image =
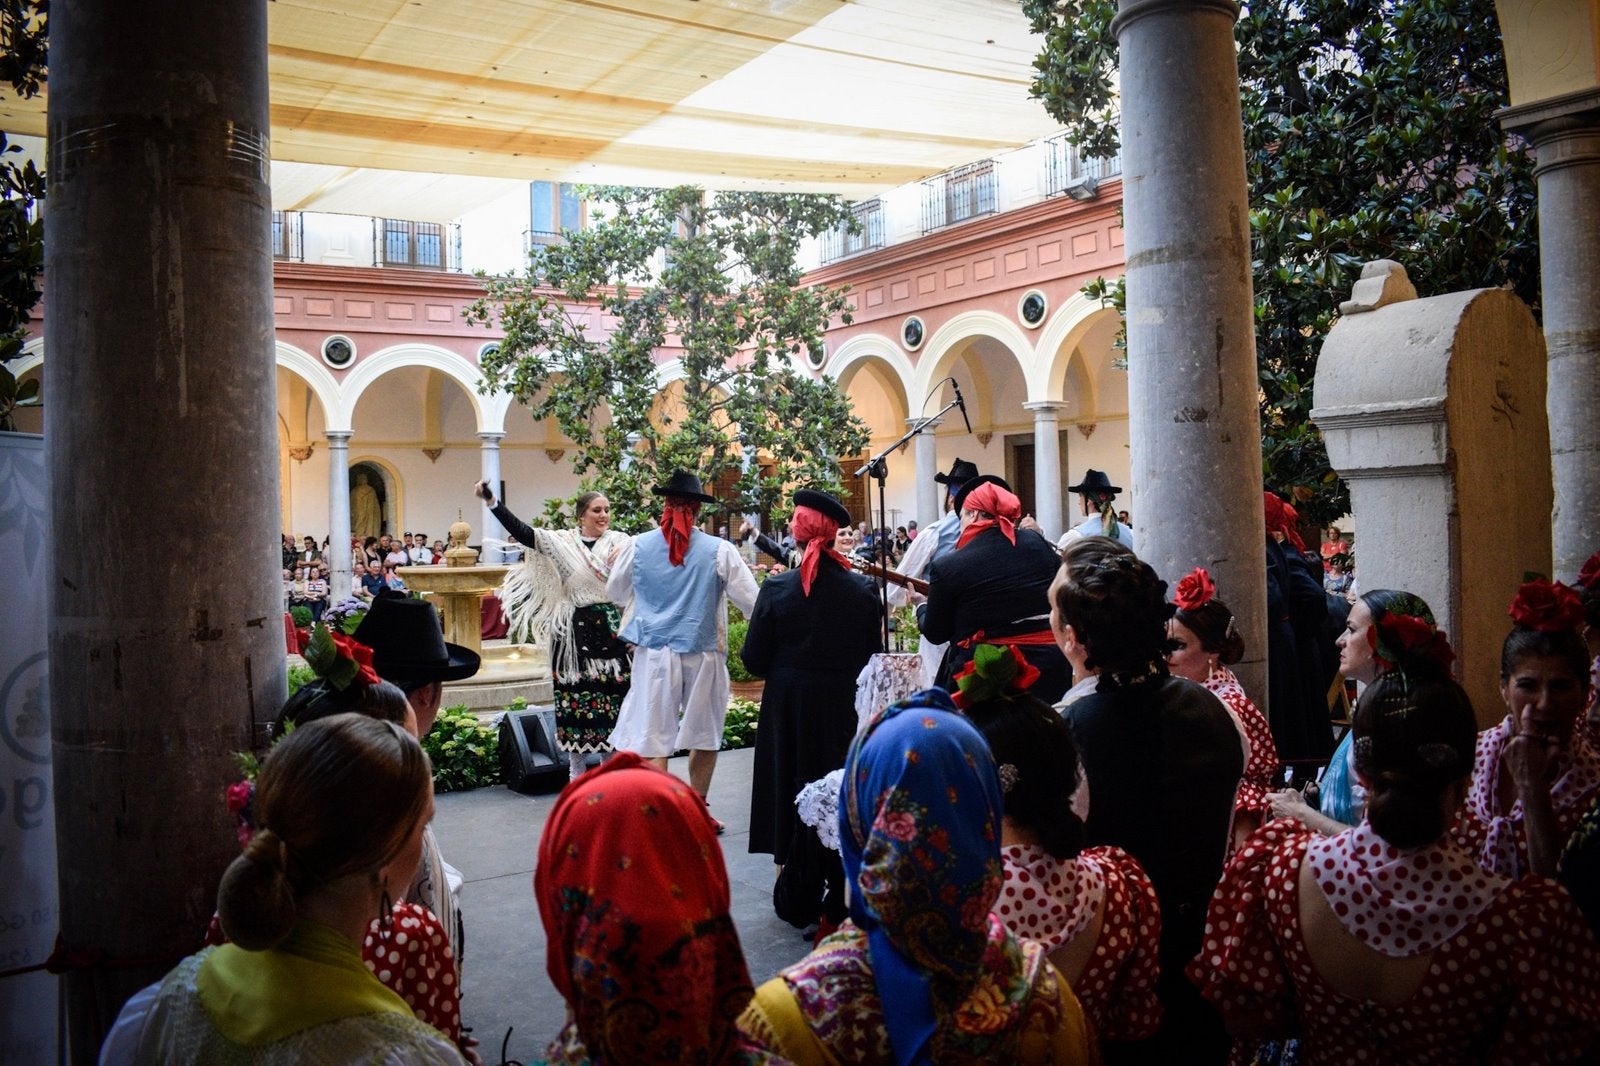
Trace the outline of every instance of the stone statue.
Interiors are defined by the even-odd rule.
[[[381,535],[382,526],[382,509],[376,490],[369,484],[367,472],[357,471],[355,484],[350,491],[351,534],[360,540]]]

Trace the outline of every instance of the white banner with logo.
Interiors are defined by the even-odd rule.
[[[41,971],[14,973],[45,962],[52,949],[58,929],[56,859],[46,652],[47,643],[46,580],[49,558],[48,490],[43,437],[28,434],[0,433],[0,590],[4,590],[3,622],[0,626],[0,975],[0,1021],[0,1064],[47,1063],[57,1060],[57,979]]]

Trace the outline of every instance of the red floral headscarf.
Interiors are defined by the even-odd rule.
[[[717,1063],[727,1061],[739,1042],[734,1023],[753,995],[752,984],[730,913],[730,884],[712,821],[701,798],[677,777],[647,765],[633,752],[621,752],[562,791],[543,832],[533,886],[547,937],[547,973],[568,1004],[572,1021],[591,1061],[610,1063]]]
[[[832,546],[839,527],[838,523],[815,508],[797,504],[791,522],[791,530],[796,542],[804,547],[800,567],[801,581],[803,594],[808,596],[824,555],[831,557],[842,567],[849,569],[849,562]]]
[[[986,482],[967,494],[961,505],[964,510],[972,510],[984,516],[971,523],[960,535],[955,546],[959,550],[985,529],[997,526],[1011,543],[1015,545],[1015,523],[1021,514],[1020,501],[1016,495],[994,482]]]

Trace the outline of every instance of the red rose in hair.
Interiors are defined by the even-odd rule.
[[[1178,582],[1174,597],[1175,604],[1181,609],[1188,611],[1197,609],[1211,601],[1215,594],[1215,585],[1208,572],[1203,567],[1196,567],[1191,573],[1185,576]]]
[[[1588,590],[1600,589],[1600,551],[1598,551],[1584,563],[1576,583]]]
[[[354,661],[357,667],[357,675],[364,684],[369,685],[377,684],[380,679],[373,665],[373,649],[351,637],[329,631],[331,636],[341,655]]]
[[[1403,656],[1411,663],[1420,658],[1432,660],[1440,670],[1447,672],[1455,659],[1455,654],[1443,632],[1425,618],[1397,613],[1388,613],[1367,630],[1368,639],[1378,659],[1388,668],[1400,666]]]
[[[1508,613],[1516,625],[1544,632],[1556,632],[1579,629],[1584,622],[1584,612],[1581,599],[1575,591],[1562,583],[1539,579],[1522,584],[1509,607]]]

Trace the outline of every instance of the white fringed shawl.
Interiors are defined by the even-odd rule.
[[[628,665],[619,659],[579,661],[574,634],[573,616],[577,607],[607,602],[606,584],[612,564],[630,537],[616,530],[609,530],[587,549],[576,531],[537,530],[536,543],[525,545],[525,561],[510,570],[499,592],[512,640],[542,644],[551,640],[559,660],[550,664],[556,680],[571,685],[585,678],[621,677]]]

